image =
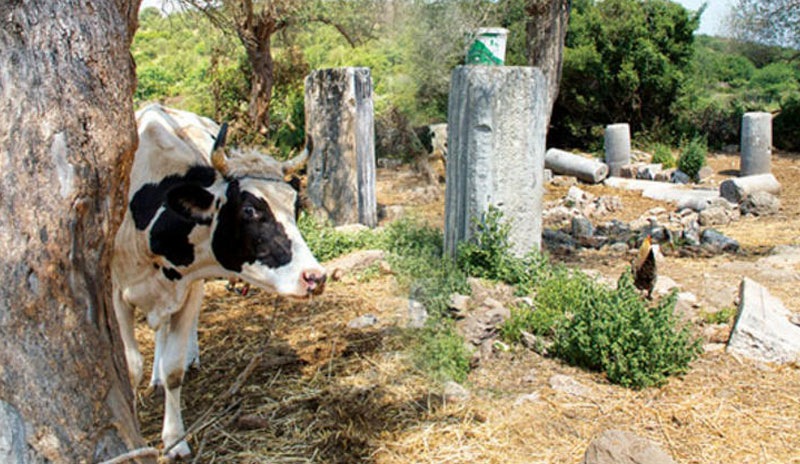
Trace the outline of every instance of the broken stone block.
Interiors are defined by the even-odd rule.
[[[745,215],[764,216],[776,214],[778,213],[780,206],[780,202],[777,197],[769,193],[762,191],[751,193],[744,199],[740,205],[741,214]]]
[[[729,252],[733,253],[738,252],[740,246],[737,241],[713,229],[705,229],[701,235],[701,244],[707,246],[716,251]]]
[[[682,184],[687,184],[691,182],[691,177],[688,175],[679,170],[675,170],[677,171],[674,171],[672,177],[670,181],[673,183]]]
[[[733,203],[738,204],[749,195],[758,191],[764,191],[776,195],[780,194],[781,186],[773,174],[761,174],[725,180],[720,185],[720,196]]]
[[[572,236],[577,239],[581,239],[591,237],[594,233],[594,228],[592,222],[584,216],[572,217],[571,230]]]
[[[739,305],[736,320],[727,348],[728,352],[758,361],[782,364],[800,361],[800,328],[790,322],[791,314],[781,300],[771,295],[767,289],[749,278],[744,278],[740,284]]]
[[[656,175],[662,171],[662,167],[660,163],[656,163],[652,164],[647,164],[639,166],[637,170],[636,177],[637,179],[650,180],[656,180]]]

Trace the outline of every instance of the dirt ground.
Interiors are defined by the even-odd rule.
[[[293,302],[256,292],[246,298],[226,291],[222,282],[209,283],[200,326],[201,368],[189,374],[184,385],[184,417],[196,463],[578,463],[592,438],[609,429],[623,429],[654,440],[679,463],[800,463],[800,370],[797,366],[777,367],[736,359],[714,345],[692,364],[691,371],[659,388],[636,391],[609,384],[602,375],[579,370],[520,348],[494,354],[493,360],[473,370],[465,385],[471,393],[468,401],[448,402],[442,397],[442,386],[432,383],[414,369],[406,349],[410,335],[404,329],[408,296],[391,274],[349,276],[330,284],[325,294],[309,302]],[[740,220],[719,230],[741,242],[743,253],[709,258],[666,257],[659,270],[698,297],[697,313],[734,305],[738,284],[744,275],[751,276],[783,300],[789,310],[800,311],[800,268],[773,270],[761,262],[775,245],[800,245],[800,155],[775,154],[772,168],[783,187],[779,216]],[[409,170],[380,170],[378,174],[378,202],[387,206],[405,205],[405,211],[442,225],[443,191],[429,187]],[[567,258],[570,265],[615,277],[627,266],[628,257],[586,250]],[[595,195],[620,195],[625,208],[614,216],[629,221],[656,206],[673,206],[602,186],[579,186]],[[158,447],[163,400],[139,389],[139,411],[144,435]],[[738,156],[711,155],[712,184],[737,174]],[[566,374],[585,387],[576,395],[552,389],[549,380],[555,374]],[[375,314],[379,323],[366,329],[349,329],[346,323],[363,314]],[[150,330],[142,325],[136,333],[149,360],[152,348]],[[562,197],[567,188],[548,187],[547,199]]]

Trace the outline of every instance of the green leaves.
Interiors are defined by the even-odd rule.
[[[699,137],[694,137],[685,146],[678,160],[678,168],[693,179],[696,179],[699,171],[706,164],[707,146],[705,140]]]
[[[620,277],[617,289],[611,290],[596,284],[585,287],[585,291],[575,303],[572,315],[557,325],[554,350],[555,355],[574,365],[605,372],[611,382],[633,388],[643,388],[662,384],[669,376],[685,372],[689,364],[701,352],[699,340],[692,338],[687,327],[680,327],[674,312],[676,296],[674,292],[661,300],[653,307],[648,307],[635,290],[630,271]]]
[[[559,144],[590,147],[597,142],[591,128],[617,122],[628,122],[634,132],[654,127],[663,121],[671,120],[671,105],[676,100],[693,52],[693,33],[700,21],[678,4],[664,0],[605,0],[601,2],[586,2],[575,8],[571,17],[565,52],[560,95],[555,107],[550,137]]]

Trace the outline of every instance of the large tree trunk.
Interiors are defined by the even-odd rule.
[[[132,97],[135,76],[129,49],[136,23],[139,0],[4,0],[0,5],[0,223],[0,273],[4,280],[0,288],[0,444],[0,462],[95,462],[143,445],[134,412],[134,401],[111,304],[109,270],[113,236],[124,208],[127,176],[136,142]]]
[[[251,15],[249,22],[239,26],[238,34],[245,48],[251,68],[251,85],[249,107],[249,116],[254,128],[264,136],[268,135],[269,127],[270,106],[274,81],[274,64],[271,52],[271,37],[276,30],[276,24],[274,19],[263,12],[261,15]]]
[[[528,0],[526,11],[528,16],[527,27],[527,53],[529,65],[541,68],[548,82],[548,92],[547,113],[548,125],[553,106],[558,95],[563,59],[563,50],[571,6],[571,0]]]

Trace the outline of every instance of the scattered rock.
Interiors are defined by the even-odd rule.
[[[675,464],[675,461],[654,442],[630,432],[609,429],[593,440],[586,451],[582,464]]]
[[[791,313],[786,309],[781,300],[771,295],[767,289],[751,279],[745,277],[741,282],[739,298],[740,302],[736,321],[727,346],[728,352],[758,361],[782,364],[800,361],[800,327],[792,324],[789,320]]]
[[[565,199],[567,206],[581,206],[588,202],[593,200],[594,196],[587,192],[586,192],[575,186],[571,186],[566,195]]]
[[[659,274],[654,289],[654,293],[661,296],[669,294],[673,289],[679,288],[679,285],[673,279],[668,276]]]
[[[589,396],[591,394],[591,390],[578,382],[572,377],[565,375],[556,374],[549,378],[549,384],[554,390],[569,394],[574,396],[585,397]]]
[[[713,229],[705,229],[701,235],[701,244],[707,246],[716,251],[729,252],[734,253],[738,252],[740,247],[737,241]]]
[[[560,205],[555,207],[546,209],[543,213],[543,220],[549,223],[554,224],[559,224],[564,223],[569,220],[575,215],[572,209]]]
[[[687,184],[691,182],[691,177],[685,173],[679,170],[675,170],[670,180],[672,183],[683,184]]]
[[[674,173],[677,170],[674,168],[669,168],[671,169],[662,170],[655,175],[655,180],[661,182],[670,182]]]
[[[610,251],[617,254],[623,254],[628,252],[629,248],[627,244],[623,242],[615,242],[617,243],[612,243],[609,247],[609,251]]]
[[[619,177],[628,178],[635,178],[637,174],[638,170],[638,165],[631,164],[627,164],[620,167]]]
[[[471,298],[474,306],[479,306],[484,304],[488,297],[501,302],[514,301],[514,288],[506,284],[493,282],[474,277],[470,277],[466,280],[470,288]]]
[[[699,223],[703,226],[726,225],[731,222],[731,218],[727,208],[719,206],[713,206],[703,209],[699,214]]]
[[[339,280],[346,275],[350,273],[361,271],[372,265],[378,261],[384,260],[386,253],[382,250],[357,250],[329,261],[325,263],[326,267],[329,271],[333,280]]]
[[[408,312],[409,318],[407,326],[409,328],[419,329],[424,327],[428,317],[427,311],[424,305],[420,302],[413,299],[409,299],[408,306]]]
[[[778,198],[770,193],[762,191],[758,191],[750,194],[744,199],[740,205],[740,210],[743,215],[765,216],[779,213],[780,203]]]
[[[542,238],[544,243],[549,247],[554,248],[561,246],[569,248],[574,248],[576,243],[572,236],[559,230],[548,229],[544,229]]]
[[[498,326],[507,320],[511,315],[510,310],[502,306],[496,307],[486,306],[482,306],[470,312],[461,320],[456,323],[456,327],[465,340],[475,346],[479,346],[485,341],[493,338],[497,334]]]
[[[571,226],[572,236],[578,239],[583,238],[592,237],[594,234],[594,228],[592,222],[588,218],[581,216],[572,218]]]
[[[469,306],[471,298],[469,296],[463,295],[456,293],[450,295],[448,304],[448,308],[454,312],[455,312],[458,317],[464,317],[469,309]]]
[[[662,166],[659,162],[654,164],[647,164],[639,166],[636,174],[636,178],[646,180],[656,180],[657,175],[662,171]]]
[[[543,181],[544,183],[548,183],[552,181],[554,177],[553,172],[551,169],[544,169]]]
[[[459,384],[453,381],[449,381],[444,384],[443,394],[445,401],[458,403],[467,401],[470,397],[470,392],[466,388]]]
[[[347,323],[348,328],[355,329],[360,329],[367,328],[373,326],[378,323],[378,319],[375,315],[371,314],[366,314],[356,318]]]

